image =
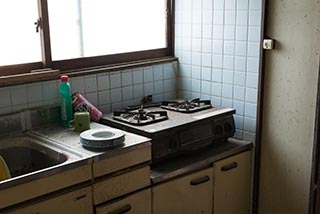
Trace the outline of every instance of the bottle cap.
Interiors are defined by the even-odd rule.
[[[64,75],[62,76],[61,77],[61,82],[68,82],[68,76]]]

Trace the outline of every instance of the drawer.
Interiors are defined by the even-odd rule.
[[[87,187],[72,192],[66,193],[62,195],[37,203],[12,211],[9,211],[10,214],[39,214],[43,213],[48,214],[67,213],[88,214],[94,213],[93,212],[92,199],[91,188]]]
[[[100,206],[99,205],[96,209],[96,214],[116,214],[120,213],[141,214],[151,214],[151,189],[147,189],[140,192],[135,193],[129,196],[115,202]]]
[[[151,159],[151,147],[149,144],[148,146],[132,151],[102,160],[93,163],[93,175],[94,177],[98,177],[107,174],[126,168],[145,162],[150,161]]]
[[[81,167],[80,167],[63,172],[52,175],[42,178],[38,179],[19,185],[6,189],[0,191],[0,209],[15,204],[34,198],[39,196],[71,186],[82,182],[87,181],[92,179],[91,170],[91,165],[86,165]]]
[[[100,182],[94,184],[93,186],[94,200],[94,204],[97,205],[119,196],[138,190],[142,188],[150,185],[150,170],[148,166],[142,168],[134,170],[124,174],[112,177]]]

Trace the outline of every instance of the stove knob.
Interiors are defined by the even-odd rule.
[[[221,125],[217,125],[215,128],[215,131],[217,135],[222,135],[223,133],[223,127]]]
[[[232,125],[229,123],[225,123],[224,128],[226,132],[231,132],[232,130]]]

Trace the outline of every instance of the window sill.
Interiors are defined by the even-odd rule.
[[[122,63],[109,65],[96,67],[87,68],[74,70],[62,71],[60,72],[71,77],[81,76],[86,75],[102,73],[117,71],[121,70],[132,69],[132,68],[150,66],[158,64],[168,63],[176,61],[178,61],[178,58],[174,57],[165,57],[161,58],[151,59],[145,60],[135,61],[128,63]]]
[[[0,79],[0,87],[4,87],[14,85],[44,81],[58,79],[60,78],[60,74],[68,75],[70,77],[82,76],[86,75],[102,73],[115,71],[135,68],[136,67],[141,67],[150,66],[158,64],[168,63],[173,62],[179,59],[175,57],[165,57],[161,58],[136,61],[128,63],[115,64],[111,65],[95,67],[64,71],[54,70],[49,69],[35,70],[29,73],[1,76]]]
[[[26,83],[30,83],[48,80],[57,79],[60,77],[60,71],[58,70],[45,69],[41,69],[39,70],[34,70],[29,73],[17,74],[13,75],[1,76],[0,79],[0,87],[10,86],[13,85],[17,85]]]

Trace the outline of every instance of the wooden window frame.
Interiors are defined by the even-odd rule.
[[[47,0],[38,0],[38,9],[40,24],[40,32],[42,56],[42,62],[35,62],[4,66],[0,66],[0,78],[5,78],[13,75],[18,76],[25,74],[28,74],[28,78],[23,80],[22,83],[35,81],[30,74],[33,70],[49,69],[58,70],[62,73],[76,73],[84,70],[88,70],[92,69],[97,70],[96,68],[107,68],[111,65],[113,67],[118,64],[122,67],[127,64],[128,66],[137,63],[141,66],[140,62],[148,64],[148,60],[155,60],[168,58],[169,61],[173,59],[174,53],[174,0],[167,0],[166,11],[167,16],[166,31],[166,48],[124,53],[91,57],[84,57],[72,59],[53,61],[52,58],[50,35],[50,31]]]

